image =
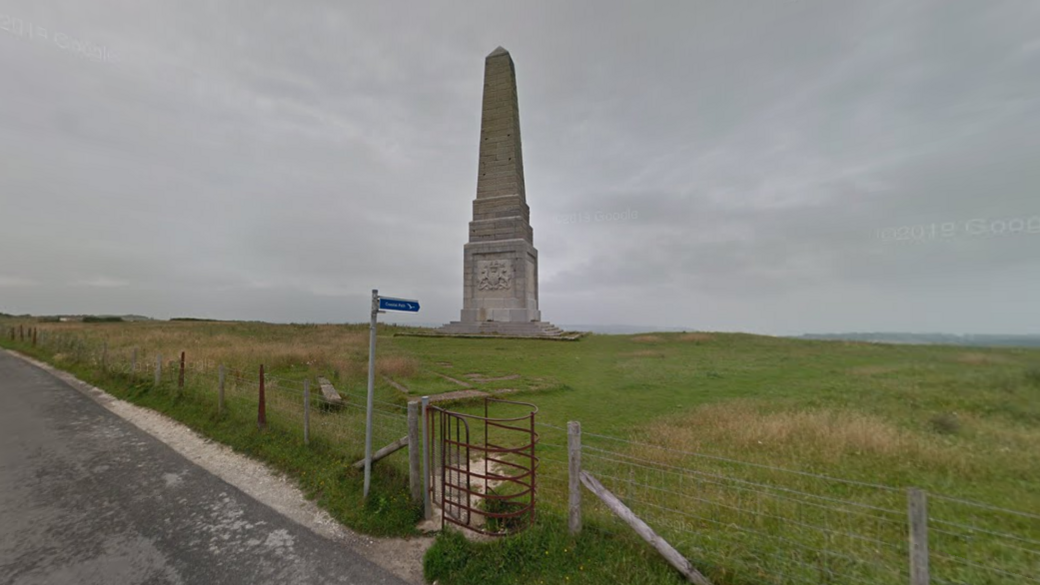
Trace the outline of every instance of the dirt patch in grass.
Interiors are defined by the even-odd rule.
[[[655,343],[662,342],[663,338],[659,336],[655,335],[638,335],[631,338],[631,341],[637,343]]]

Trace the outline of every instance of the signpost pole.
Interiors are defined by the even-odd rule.
[[[371,472],[372,426],[375,362],[377,317],[379,309],[378,289],[372,289],[372,298],[370,332],[370,348],[368,370],[368,381],[366,417],[365,455],[363,496],[367,500],[370,486]]]
[[[390,298],[381,298],[378,293],[378,289],[372,289],[372,296],[368,377],[364,470],[364,498],[367,499],[370,487],[371,477],[372,449],[372,422],[376,353],[377,314],[389,310],[408,312],[417,312],[421,309],[418,300]]]

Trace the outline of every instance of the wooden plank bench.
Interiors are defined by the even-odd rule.
[[[339,407],[343,406],[344,402],[343,400],[329,380],[323,377],[319,377],[318,380],[320,390],[324,400],[327,404]]]

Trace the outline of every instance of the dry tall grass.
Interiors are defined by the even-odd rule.
[[[906,494],[891,478],[926,471],[955,482],[968,482],[986,472],[996,457],[1001,468],[1015,470],[1022,477],[1035,476],[1033,449],[1040,441],[1040,427],[1002,425],[972,414],[957,418],[965,433],[987,434],[984,444],[1000,445],[995,449],[968,449],[944,435],[895,423],[867,413],[832,409],[777,410],[777,405],[747,399],[702,406],[692,411],[652,421],[634,436],[635,442],[585,435],[582,465],[690,559],[758,575],[760,583],[906,582]],[[991,583],[995,571],[967,566],[957,559],[975,556],[1001,558],[994,566],[1021,571],[1037,560],[1018,545],[1021,537],[1040,538],[1036,525],[1029,529],[1021,518],[983,508],[970,508],[970,521],[984,532],[957,536],[946,523],[934,543],[944,556],[934,559],[937,574],[962,576],[966,582]],[[566,479],[563,448],[544,449],[550,473],[546,483],[562,486]],[[952,513],[947,502],[935,503],[932,520],[965,522],[964,512]],[[593,501],[589,512],[609,521],[609,514]]]
[[[162,356],[163,387],[176,388],[180,352],[186,352],[186,392],[215,407],[219,364],[226,367],[225,397],[228,408],[257,412],[260,364],[266,369],[266,408],[270,425],[301,434],[303,425],[303,380],[311,380],[312,407],[310,420],[312,440],[323,441],[337,450],[352,455],[360,452],[364,441],[365,384],[368,355],[368,331],[366,326],[316,325],[295,326],[248,323],[200,322],[148,322],[144,323],[101,324],[70,323],[47,324],[45,331],[58,350],[56,363],[79,361],[99,365],[103,353],[110,369],[129,372],[137,353],[136,373],[145,381],[152,378],[157,354]],[[380,446],[402,437],[407,431],[404,405],[394,402],[377,387],[374,440]],[[377,360],[377,371],[403,379],[419,372],[419,362],[411,357],[382,353]],[[336,388],[347,404],[340,409],[324,408],[316,382],[317,375],[337,379]]]
[[[140,361],[154,361],[156,355],[161,354],[165,360],[176,358],[183,350],[191,363],[213,368],[220,364],[233,369],[253,372],[261,363],[270,371],[290,370],[317,375],[327,375],[341,370],[345,373],[363,376],[367,370],[368,331],[366,327],[333,325],[286,326],[254,323],[194,322],[142,322],[144,323],[104,324],[66,323],[46,325],[47,334],[74,336],[94,345],[107,344],[108,351],[114,355],[130,355],[136,348]],[[380,360],[393,365],[396,356],[382,355]]]
[[[644,428],[643,437],[649,443],[667,445],[676,450],[690,452],[725,452],[752,455],[759,460],[772,458],[785,464],[799,462],[821,466],[838,466],[852,458],[882,461],[912,462],[916,465],[967,473],[972,469],[970,463],[961,451],[946,447],[928,437],[899,427],[879,417],[860,412],[824,409],[770,412],[763,410],[763,405],[740,400],[706,405],[680,416],[657,420]]]

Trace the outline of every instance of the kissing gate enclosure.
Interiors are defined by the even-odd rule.
[[[484,416],[452,411],[430,405],[426,410],[427,445],[430,459],[428,485],[430,499],[440,510],[442,528],[449,523],[489,536],[500,536],[515,533],[528,527],[534,521],[537,459],[535,451],[538,436],[535,430],[535,416],[538,410],[534,404],[489,398],[484,398]]]

